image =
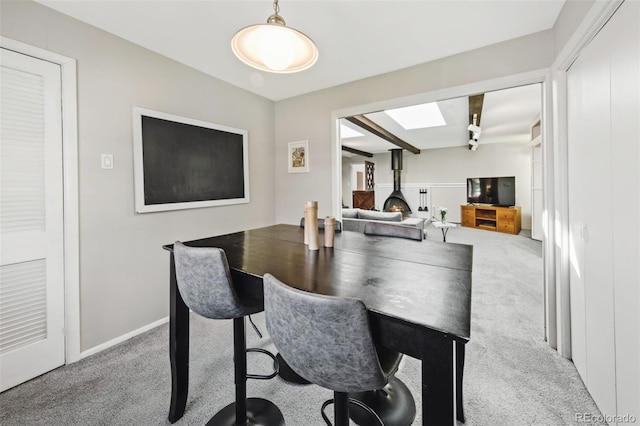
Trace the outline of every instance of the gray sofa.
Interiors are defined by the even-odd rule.
[[[424,231],[425,223],[425,219],[421,218],[407,218],[403,219],[401,212],[383,212],[359,209],[350,209],[344,208],[342,211],[342,226],[343,230],[348,231],[364,232],[364,227],[367,222],[378,222],[400,226],[404,226],[415,227]]]

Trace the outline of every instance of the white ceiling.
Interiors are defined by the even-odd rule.
[[[40,3],[234,85],[276,101],[411,66],[525,35],[552,28],[565,0],[389,0],[385,1],[363,0],[280,0],[280,13],[288,25],[305,33],[315,41],[320,51],[319,60],[311,69],[295,74],[272,74],[252,69],[238,60],[231,51],[230,42],[234,32],[246,26],[264,22],[273,11],[272,1],[166,0],[35,0]],[[481,125],[483,130],[480,143],[526,141],[533,118],[540,110],[540,87],[535,86],[485,94]],[[366,115],[397,136],[421,149],[466,145],[468,140],[468,97],[438,102],[448,124],[443,127],[406,131],[382,112]],[[363,137],[345,140],[345,145],[374,153],[386,151],[394,146],[370,134]]]
[[[511,0],[489,1],[479,0],[461,1],[442,0],[384,1],[360,0],[342,1],[280,0],[280,13],[289,25],[309,35],[317,44],[320,52],[319,60],[311,69],[295,74],[270,74],[252,69],[235,58],[230,47],[230,40],[236,31],[246,26],[264,22],[273,11],[271,0],[255,1],[188,1],[122,0],[100,1],[59,1],[37,0],[45,5],[225,81],[275,101],[407,67],[525,35],[552,28],[565,0]]]
[[[480,124],[482,131],[479,140],[480,146],[492,143],[529,143],[531,126],[541,110],[542,97],[541,84],[534,84],[485,93]],[[384,112],[377,112],[364,115],[401,139],[422,150],[467,145],[469,138],[468,128],[469,123],[468,96],[454,99],[439,101],[438,105],[447,124],[443,126],[421,129],[405,130]],[[343,119],[341,123],[365,135],[341,140],[344,145],[374,154],[388,151],[396,146],[374,135]],[[354,157],[354,155],[343,151],[344,157]]]

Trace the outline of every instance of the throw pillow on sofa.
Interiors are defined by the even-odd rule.
[[[354,218],[354,219],[358,217],[358,213],[359,209],[355,208],[343,208],[342,211],[342,217],[345,218]]]
[[[402,212],[382,212],[366,210],[358,210],[358,219],[375,220],[387,221],[396,222],[402,222]]]

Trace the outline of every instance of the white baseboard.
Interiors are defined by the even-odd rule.
[[[95,354],[127,340],[150,330],[169,321],[169,316],[166,317],[123,335],[94,347],[80,353],[80,359],[82,359]]]

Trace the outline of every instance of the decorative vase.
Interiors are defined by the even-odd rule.
[[[318,230],[317,213],[318,205],[317,201],[309,201],[305,203],[305,227],[304,231],[305,237],[305,244],[308,244],[308,250],[319,250],[319,239]]]
[[[327,216],[324,220],[324,247],[333,247],[334,243],[336,221],[335,217]]]

